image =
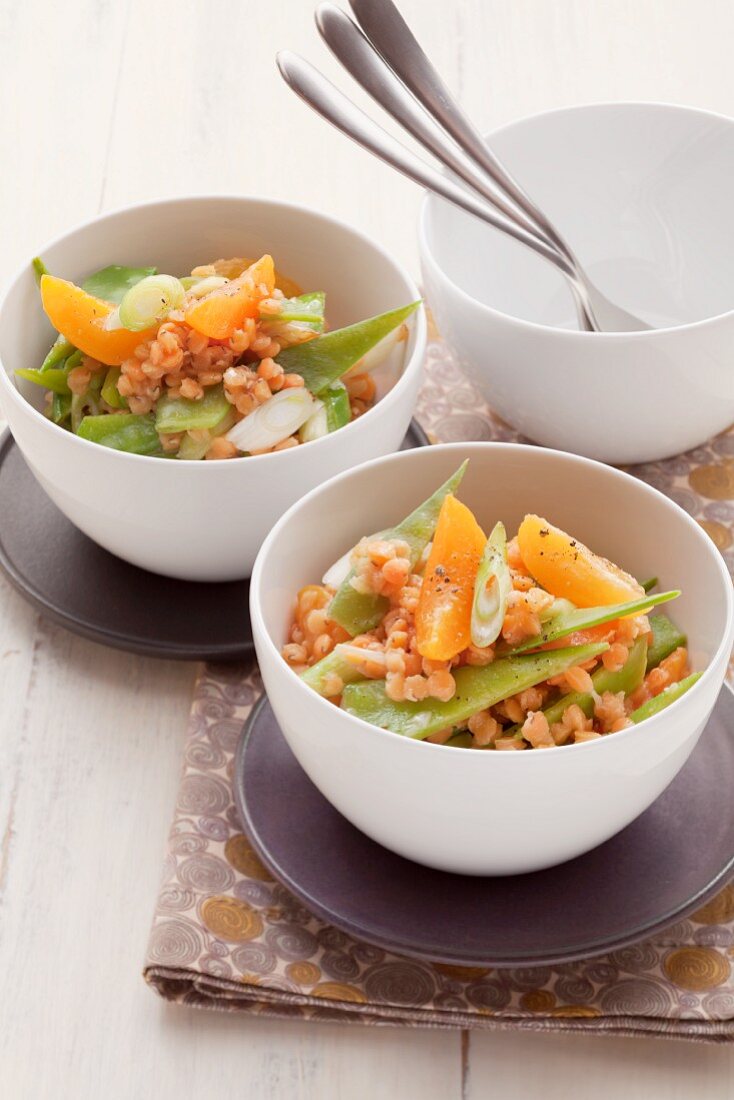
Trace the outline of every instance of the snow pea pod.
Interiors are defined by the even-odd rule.
[[[229,410],[215,428],[197,432],[195,439],[188,431],[183,437],[177,455],[178,459],[185,460],[200,460],[204,459],[213,439],[227,432],[235,423],[235,413],[231,405]]]
[[[650,622],[653,637],[647,653],[647,670],[657,667],[661,661],[677,648],[687,644],[687,637],[678,628],[663,612],[651,617]]]
[[[172,398],[164,395],[158,402],[155,422],[157,431],[165,434],[193,430],[208,430],[216,427],[230,410],[232,405],[227,401],[222,385],[205,388],[203,397],[198,400],[192,400],[181,397]]]
[[[261,320],[277,323],[285,323],[298,322],[318,333],[323,332],[325,316],[325,292],[317,291],[285,299],[281,302],[281,310],[276,314],[261,314]]]
[[[119,305],[126,292],[144,278],[157,273],[157,268],[153,267],[136,268],[117,265],[110,265],[90,275],[82,284],[82,288],[86,293],[108,302],[112,302]]]
[[[630,719],[634,724],[638,724],[651,716],[660,712],[679,698],[701,677],[702,673],[697,672],[674,684],[668,686],[658,695],[648,700],[630,714]]]
[[[300,677],[305,683],[319,694],[323,696],[327,695],[325,686],[328,677],[336,675],[346,684],[358,681],[365,680],[363,675],[353,661],[349,661],[337,651],[333,651],[302,673]]]
[[[54,393],[52,399],[49,415],[51,420],[57,424],[62,424],[70,417],[72,399],[70,394],[60,394]]]
[[[71,392],[68,385],[66,369],[56,367],[42,371],[37,369],[21,368],[15,371],[16,375],[35,384],[42,386],[54,393],[67,395]]]
[[[110,448],[143,455],[161,454],[162,450],[153,415],[136,415],[119,413],[94,416],[85,416],[80,422],[77,433],[80,437]]]
[[[50,274],[45,264],[40,257],[36,257],[31,260],[32,267],[37,284],[40,286],[41,277],[46,274]]]
[[[558,615],[549,620],[543,627],[540,634],[526,640],[522,644],[506,652],[520,653],[566,637],[567,635],[631,615],[644,613],[653,607],[676,598],[680,595],[680,590],[672,590],[655,595],[647,594],[635,600],[613,605],[608,605],[586,608],[578,608]]]
[[[432,699],[416,702],[394,702],[386,696],[384,682],[375,680],[346,685],[342,697],[342,708],[354,716],[398,734],[418,739],[422,739],[440,730],[459,725],[477,712],[585,661],[597,656],[608,648],[605,642],[499,659],[485,667],[465,666],[455,671],[456,693],[448,702]]]
[[[408,318],[421,305],[419,300],[408,305],[340,329],[325,333],[305,343],[294,345],[281,351],[276,360],[285,372],[299,374],[312,394],[318,394],[330,384],[340,378],[373,347],[389,333]]]
[[[443,501],[448,494],[456,491],[463,477],[468,461],[467,459],[450,478],[430,497],[396,526],[382,533],[380,537],[387,539],[401,539],[409,544],[411,567],[415,566],[432,537]],[[337,622],[353,636],[370,630],[380,622],[390,604],[386,598],[378,595],[358,593],[350,583],[355,574],[352,568],[337,591],[329,606],[328,613],[330,618]]]
[[[645,674],[645,665],[647,649],[646,638],[640,638],[634,644],[622,669],[613,672],[600,666],[592,675],[595,692],[600,695],[607,691],[615,693],[622,691],[626,696],[632,693],[641,684]],[[565,710],[570,706],[575,704],[579,706],[587,718],[592,716],[594,709],[594,697],[589,693],[574,692],[562,696],[543,710],[549,725],[562,720]],[[518,735],[521,727],[517,724],[506,731],[505,736]]]
[[[110,407],[122,409],[128,407],[128,400],[120,394],[118,388],[118,384],[121,374],[121,367],[110,367],[105,376],[101,391],[101,395],[103,399]]]
[[[59,334],[40,367],[42,373],[60,365],[70,356],[76,351],[75,347],[60,334]]]

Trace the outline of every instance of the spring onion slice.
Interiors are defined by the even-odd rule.
[[[306,443],[316,441],[329,433],[326,407],[322,401],[317,399],[314,404],[314,411],[300,429],[299,436],[301,443]]]
[[[507,557],[506,532],[503,523],[497,522],[487,542],[475,582],[471,622],[471,640],[474,645],[481,648],[487,647],[497,639],[501,631],[505,615],[508,597],[512,586]]]
[[[238,423],[227,433],[226,438],[235,444],[240,451],[252,452],[269,450],[295,433],[314,412],[315,401],[309,391],[302,387],[280,391]]]
[[[181,307],[185,299],[185,289],[177,278],[167,275],[151,275],[141,280],[127,291],[119,306],[119,321],[124,328],[134,332],[142,331],[163,320],[170,311]]]

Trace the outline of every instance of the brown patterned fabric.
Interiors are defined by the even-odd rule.
[[[268,874],[242,833],[233,801],[231,783],[234,755],[241,728],[261,689],[256,668],[232,665],[203,667],[197,681],[183,771],[145,965],[145,979],[167,1000],[252,1014],[320,1020],[462,1028],[501,1028],[635,1035],[649,1034],[716,1042],[734,1040],[734,883],[691,917],[652,940],[598,958],[562,966],[507,970],[447,966],[406,959],[354,939],[314,917]],[[734,567],[734,429],[682,457],[634,468],[633,472],[666,493],[700,521]],[[434,333],[417,417],[435,440],[518,440],[518,435],[493,415]]]

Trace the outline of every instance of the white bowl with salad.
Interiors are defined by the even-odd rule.
[[[548,867],[579,855],[614,835],[650,806],[681,769],[696,744],[721,688],[734,639],[734,603],[729,572],[711,540],[680,507],[641,481],[590,459],[528,446],[478,443],[446,445],[384,457],[341,475],[295,504],[267,537],[256,562],[251,584],[251,614],[258,659],[269,700],[291,748],[316,786],[354,825],[394,852],[435,868],[469,874],[516,874]]]
[[[411,420],[425,347],[426,324],[418,290],[409,275],[381,247],[340,221],[301,206],[248,197],[204,196],[144,203],[89,221],[40,249],[9,285],[0,308],[0,401],[12,433],[32,471],[56,505],[87,535],[121,558],[158,573],[196,581],[226,581],[249,576],[257,550],[277,518],[306,492],[351,466],[398,449]]]

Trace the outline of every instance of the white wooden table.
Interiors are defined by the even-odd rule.
[[[9,1100],[161,1100],[228,1095],[258,1098],[500,1098],[592,1096],[596,1098],[725,1100],[734,1094],[734,1051],[651,1041],[422,1032],[252,1021],[166,1006],[143,985],[140,970],[178,775],[194,667],[118,654],[77,638],[43,620],[0,580],[0,1095]],[[414,236],[417,190],[328,129],[285,89],[274,70],[275,49],[289,47],[310,56],[330,74],[337,71],[311,25],[312,0],[116,0],[31,0],[8,2],[0,6],[0,147],[3,151],[0,222],[5,274],[34,254],[44,240],[94,213],[147,197],[201,191],[250,192],[303,201],[356,223],[417,269]],[[403,8],[449,81],[486,129],[517,116],[563,104],[604,99],[651,99],[687,102],[734,115],[734,9],[729,0],[404,0]]]

